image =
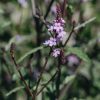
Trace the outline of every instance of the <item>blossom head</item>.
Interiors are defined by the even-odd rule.
[[[54,57],[58,57],[60,54],[60,49],[54,49],[52,53],[53,58]]]
[[[56,46],[56,43],[57,45],[56,39],[51,37],[49,40],[47,40],[43,43],[44,45],[52,47],[52,46]]]
[[[60,48],[58,48],[60,43],[61,43],[63,39],[66,34],[66,32],[64,30],[64,26],[65,22],[63,18],[61,16],[61,11],[59,6],[57,6],[57,11],[56,9],[57,15],[57,17],[56,18],[51,25],[52,26],[49,26],[48,30],[51,34],[52,33],[53,36],[49,38],[51,39],[46,40],[43,44],[46,46],[53,47],[52,50],[53,48],[52,56],[57,57],[60,55]],[[57,46],[57,50],[56,48]]]

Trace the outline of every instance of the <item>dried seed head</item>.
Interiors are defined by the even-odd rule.
[[[14,55],[15,45],[16,44],[12,43],[10,49],[11,56],[14,57]]]

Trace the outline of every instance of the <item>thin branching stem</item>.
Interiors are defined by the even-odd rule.
[[[73,80],[67,84],[65,84],[63,88],[61,90],[59,96],[57,100],[62,100],[65,94],[67,94],[73,83],[77,77],[78,74],[80,70],[81,66],[79,66],[76,70],[74,74],[74,76],[75,76]]]
[[[35,91],[36,94],[41,80],[41,79],[46,66],[51,53],[51,52],[50,50],[48,57],[47,56],[44,64],[44,65],[40,74],[40,76],[37,82],[36,88]]]
[[[77,30],[83,27],[84,27],[89,23],[95,20],[97,18],[95,17],[92,18],[79,25],[74,28],[74,30]]]
[[[33,95],[31,91],[24,78],[23,77],[23,76],[20,70],[19,71],[19,67],[17,63],[16,62],[14,52],[14,47],[13,49],[14,44],[11,44],[11,46],[10,51],[12,60],[16,68],[16,69],[18,72],[20,76],[20,77],[22,80],[27,90],[32,98],[32,100],[34,100]]]
[[[75,27],[73,23],[73,25],[72,29],[66,41],[65,40],[65,44],[62,46],[65,47],[69,40],[72,35],[73,32],[83,27],[84,27],[89,23],[95,20],[97,18],[95,17],[92,18],[79,25]]]
[[[65,47],[66,46],[68,42],[71,37],[73,32],[74,32],[74,23],[71,31],[66,41],[65,40],[65,44],[62,46]]]
[[[46,88],[49,83],[54,79],[58,72],[58,69],[55,73],[45,85],[37,92],[36,96],[40,94],[43,90],[45,88]]]
[[[45,21],[46,19],[49,14],[51,8],[55,0],[51,0],[51,1],[48,7],[45,15],[44,16]],[[42,23],[40,27],[42,29],[44,23]]]
[[[61,75],[61,56],[59,56],[58,59],[58,64],[57,69],[58,67],[58,72],[56,82],[56,98],[58,98],[60,89],[60,85]]]
[[[44,17],[44,19],[46,19],[49,13],[53,3],[54,3],[55,0],[51,0],[51,1],[47,9],[46,13]]]

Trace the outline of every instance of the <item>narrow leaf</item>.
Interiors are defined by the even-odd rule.
[[[74,30],[77,30],[81,28],[86,26],[88,24],[96,19],[96,17],[94,17],[81,24],[75,27]]]
[[[67,50],[67,54],[70,54],[71,53],[76,55],[81,59],[86,62],[90,63],[90,60],[88,56],[81,48],[75,47],[68,47]]]
[[[22,61],[28,56],[33,53],[37,52],[39,50],[43,49],[43,46],[42,46],[35,48],[25,54],[20,58],[19,59],[17,62],[20,63]]]
[[[26,87],[22,86],[21,86],[16,88],[15,88],[9,92],[5,95],[7,97],[11,95],[11,94],[16,92]]]
[[[3,24],[1,27],[1,28],[5,28],[9,26],[10,24],[11,26],[11,22],[9,21],[4,23]]]
[[[67,76],[64,81],[64,84],[66,84],[71,81],[75,78],[75,75],[70,75],[72,76]]]

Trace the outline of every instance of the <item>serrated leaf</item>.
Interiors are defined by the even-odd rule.
[[[26,87],[22,86],[21,86],[16,88],[15,88],[7,93],[5,96],[7,97],[11,95],[11,94],[16,92]]]
[[[41,46],[36,48],[35,48],[31,50],[25,54],[20,58],[19,59],[17,62],[19,63],[23,61],[26,57],[33,53],[37,52],[39,50],[43,49],[45,47]]]
[[[67,50],[67,54],[70,54],[71,53],[76,55],[81,59],[86,62],[90,63],[90,60],[86,53],[81,49],[77,47],[68,47]]]

